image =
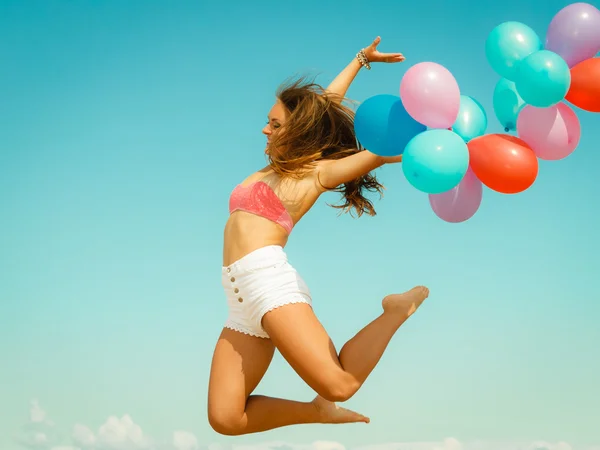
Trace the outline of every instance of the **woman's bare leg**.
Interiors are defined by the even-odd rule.
[[[274,346],[270,339],[258,338],[224,328],[215,348],[210,376],[208,400],[208,418],[213,429],[219,433],[227,435],[239,435],[260,432],[284,426],[311,423],[342,423],[368,421],[365,417],[356,413],[336,406],[319,397],[310,402],[301,402],[251,394],[259,383],[271,362],[274,352]]]
[[[429,295],[428,289],[424,287],[417,287],[405,293],[389,295],[382,301],[383,313],[359,332],[342,347],[339,357],[331,340],[309,305],[301,303],[293,304],[278,308],[266,314],[263,318],[263,326],[273,342],[282,355],[307,384],[328,401],[345,401],[355,394],[379,361],[392,337],[398,329],[416,310]]]

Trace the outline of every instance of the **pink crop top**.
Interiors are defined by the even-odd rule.
[[[230,214],[239,210],[258,215],[274,222],[280,225],[290,234],[294,225],[292,218],[281,201],[269,185],[261,181],[251,183],[247,186],[238,185],[232,192],[229,201],[229,208]]]

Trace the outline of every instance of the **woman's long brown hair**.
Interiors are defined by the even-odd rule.
[[[354,130],[354,112],[342,103],[343,99],[325,91],[320,85],[302,78],[283,85],[278,89],[276,96],[287,110],[288,114],[286,121],[271,140],[268,155],[270,164],[274,171],[281,176],[298,178],[302,177],[304,172],[314,166],[314,162],[325,159],[339,159],[365,150],[357,140]],[[330,206],[352,213],[353,208],[359,217],[365,212],[373,217],[376,213],[372,202],[363,195],[364,191],[377,192],[382,196],[384,187],[377,180],[374,174],[370,173],[336,187],[331,187],[327,189],[343,194],[344,204]]]

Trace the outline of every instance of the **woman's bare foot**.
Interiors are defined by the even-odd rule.
[[[384,312],[401,315],[403,318],[407,318],[414,313],[417,309],[429,295],[429,289],[423,286],[418,286],[402,294],[392,294],[385,297],[382,302]]]
[[[312,403],[318,411],[320,423],[327,424],[353,423],[360,422],[369,423],[370,419],[356,412],[340,407],[334,403],[327,400],[320,396],[316,396]]]

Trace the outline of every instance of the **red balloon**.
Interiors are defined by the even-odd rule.
[[[506,194],[512,194],[524,191],[530,187],[537,178],[538,170],[538,160],[535,154],[525,141],[514,136],[503,134],[488,134],[470,140],[467,144],[470,155],[470,167],[481,182],[492,190]]]
[[[595,57],[583,61],[571,68],[571,84],[568,92],[565,97],[567,101],[584,110],[592,112],[600,112],[600,57]]]

